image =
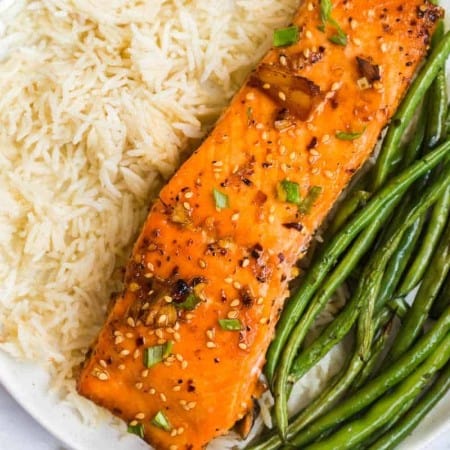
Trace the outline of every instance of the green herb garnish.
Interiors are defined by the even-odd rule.
[[[332,9],[332,5],[331,0],[320,0],[320,13],[322,24],[318,27],[320,31],[324,32],[328,23],[330,25],[336,29],[337,33],[328,38],[329,41],[335,44],[343,46],[347,45],[347,36],[335,19],[331,15]]]
[[[285,179],[278,183],[277,188],[277,192],[279,200],[285,201],[290,203],[299,204],[301,200],[300,192],[298,183],[289,181]]]
[[[151,422],[153,425],[157,427],[166,431],[171,431],[172,427],[168,419],[163,412],[161,410],[157,412],[157,413],[153,418]]]
[[[307,195],[300,204],[298,210],[299,208],[299,212],[303,214],[307,214],[310,210],[318,198],[322,191],[322,187],[318,186],[312,186],[309,190]]]
[[[169,341],[164,344],[157,345],[144,349],[143,358],[143,362],[145,367],[150,368],[159,363],[163,361],[166,357],[170,355],[173,345],[173,341]]]
[[[180,309],[189,310],[189,311],[195,309],[195,308],[200,302],[200,298],[195,295],[194,293],[190,293],[183,302],[179,303],[174,303],[175,307]]]
[[[229,207],[229,199],[227,195],[218,190],[214,188],[213,189],[213,195],[216,207],[216,208],[220,209],[224,209]]]
[[[292,45],[298,42],[299,38],[299,27],[296,25],[294,25],[289,27],[275,30],[273,36],[273,43],[274,47],[282,47]]]
[[[337,131],[335,134],[336,138],[340,139],[341,140],[345,140],[349,141],[354,140],[358,138],[365,132],[365,127],[362,131],[358,132],[349,132]]]
[[[129,424],[127,429],[128,433],[134,434],[140,437],[140,438],[144,438],[144,425],[139,423],[140,424],[132,425]]]
[[[242,330],[242,325],[239,319],[219,319],[219,324],[222,329],[229,331],[238,331]]]

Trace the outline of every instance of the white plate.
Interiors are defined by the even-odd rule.
[[[116,428],[104,424],[97,427],[88,426],[83,423],[80,416],[68,405],[58,400],[57,396],[49,394],[48,383],[48,375],[35,364],[19,362],[0,351],[0,381],[21,406],[43,426],[50,432],[67,445],[74,450],[148,450],[149,448],[143,441],[136,437],[131,435],[123,437]],[[399,448],[403,450],[419,450],[432,443],[439,435],[444,436],[443,442],[450,443],[450,391],[424,420],[411,436],[407,438]],[[440,4],[450,11],[450,0],[442,0]],[[448,14],[446,20],[448,25],[450,18]],[[443,447],[435,449],[441,450]]]

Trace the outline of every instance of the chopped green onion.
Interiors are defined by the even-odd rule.
[[[338,45],[345,46],[347,45],[347,36],[339,26],[337,34],[336,34],[328,38],[329,41],[333,43]]]
[[[128,433],[134,434],[140,437],[140,438],[144,438],[144,425],[140,423],[139,423],[135,425],[131,425],[129,424],[127,429]]]
[[[278,183],[277,188],[277,192],[279,200],[285,201],[290,203],[299,204],[301,200],[299,186],[299,184],[285,179]]]
[[[335,135],[338,139],[343,140],[347,140],[349,141],[354,140],[358,138],[365,132],[365,127],[362,131],[358,132],[349,132],[337,131]]]
[[[322,187],[318,186],[312,186],[309,190],[307,195],[304,200],[303,200],[299,206],[299,212],[303,214],[307,214],[310,210],[318,198],[322,191]]]
[[[331,16],[332,6],[331,0],[321,0],[320,3],[320,14],[322,23],[325,25],[326,22],[328,22]]]
[[[219,324],[222,329],[229,331],[238,331],[242,330],[242,325],[239,319],[219,319]]]
[[[168,419],[165,415],[163,411],[159,410],[152,420],[151,423],[155,426],[166,431],[171,431],[172,427]]]
[[[335,44],[343,46],[347,45],[347,36],[335,19],[333,19],[331,15],[332,9],[332,4],[330,0],[320,0],[320,13],[322,24],[318,28],[320,31],[325,32],[325,27],[327,23],[336,29],[337,33],[328,38],[329,41]]]
[[[200,298],[195,295],[194,293],[190,293],[183,302],[179,303],[174,303],[175,307],[178,308],[186,310],[193,310],[200,302]]]
[[[229,206],[229,200],[227,195],[214,188],[213,189],[213,195],[216,207],[216,208],[221,209],[228,208]]]
[[[173,341],[169,341],[164,344],[154,346],[144,349],[143,358],[143,362],[145,367],[150,368],[159,363],[163,361],[166,357],[170,355],[173,345]]]
[[[275,30],[273,36],[273,43],[274,47],[282,47],[292,45],[298,42],[299,38],[299,27],[296,25],[289,27]]]

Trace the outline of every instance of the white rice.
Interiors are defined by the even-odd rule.
[[[75,393],[74,372],[101,326],[110,294],[120,286],[121,269],[146,214],[150,200],[179,164],[185,154],[196,145],[227,103],[253,65],[270,46],[273,29],[288,23],[299,0],[195,0],[0,0],[0,228],[0,348],[17,358],[35,361],[47,369],[59,394],[79,409],[85,419],[94,421],[101,410]],[[328,357],[300,389],[304,399],[317,392],[323,379],[336,368],[341,355]]]

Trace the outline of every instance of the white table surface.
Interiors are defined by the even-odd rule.
[[[19,406],[11,396],[6,391],[0,384],[0,450],[71,450],[43,428]],[[433,442],[426,446],[423,450],[450,450],[450,433],[445,433],[437,437]],[[88,450],[108,450],[106,449],[85,449]]]

